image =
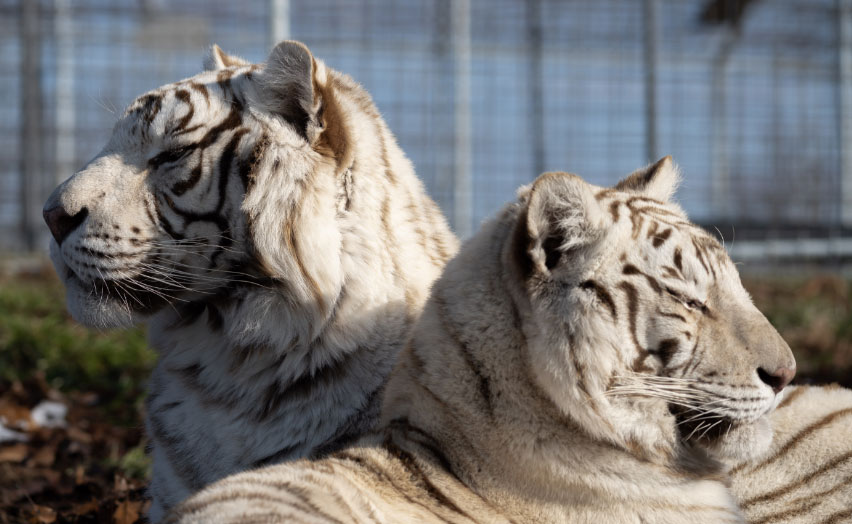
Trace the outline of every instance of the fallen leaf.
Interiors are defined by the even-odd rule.
[[[52,445],[45,445],[38,450],[28,462],[28,465],[33,465],[47,467],[53,465],[56,455],[56,448]]]
[[[25,427],[30,424],[30,410],[11,401],[4,399],[0,401],[0,415],[6,422],[8,426]]]
[[[58,488],[63,489],[67,489],[67,487],[61,486],[56,486],[60,481],[62,476],[61,472],[50,469],[38,468],[37,470],[40,476]]]
[[[26,480],[19,479],[14,489],[8,489],[2,493],[3,498],[10,502],[25,498],[29,499],[33,495],[42,491],[52,484],[47,480],[39,478],[31,478]]]
[[[116,474],[114,480],[114,490],[123,496],[128,490],[128,486],[127,479],[124,477]]]
[[[73,426],[67,428],[67,433],[68,437],[75,441],[87,444],[91,443],[93,439],[91,435]]]
[[[28,448],[26,444],[15,444],[13,445],[0,447],[0,462],[22,462],[27,456],[28,452]]]
[[[56,521],[57,516],[55,511],[50,508],[45,506],[33,505],[33,518],[30,520],[33,522],[43,524],[50,524]]]
[[[88,480],[87,479],[85,473],[85,467],[82,465],[77,465],[74,471],[75,482],[76,486],[82,484]]]
[[[94,499],[87,502],[76,504],[72,507],[71,512],[74,516],[81,516],[86,515],[90,513],[95,512],[99,509],[100,505],[98,501]]]
[[[142,501],[137,501],[125,500],[118,503],[117,507],[113,515],[116,524],[134,524],[138,519],[140,510],[142,505]]]

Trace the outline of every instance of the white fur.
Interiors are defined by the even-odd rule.
[[[205,63],[209,71],[139,97],[119,122],[102,154],[56,190],[45,207],[63,206],[71,216],[86,211],[85,220],[50,250],[57,270],[66,285],[69,310],[79,322],[104,329],[148,321],[150,342],[161,355],[150,382],[146,424],[151,436],[153,464],[151,521],[159,521],[169,507],[210,482],[258,464],[325,453],[360,435],[377,417],[380,392],[393,361],[443,264],[457,250],[457,242],[366,94],[353,80],[327,68],[299,43],[283,42],[272,53],[266,66],[252,66],[213,47]],[[278,66],[287,55],[311,65],[300,80]],[[300,129],[299,108],[307,112],[306,129]],[[110,293],[98,291],[104,281],[116,287]],[[189,153],[165,156],[190,144]],[[141,295],[149,290],[150,304]]]
[[[273,467],[227,478],[186,501],[171,517],[177,523],[256,519],[327,523],[329,514],[347,522],[514,522],[665,523],[744,522],[718,459],[733,455],[745,458],[761,453],[769,443],[765,414],[776,404],[776,394],[756,371],[794,366],[790,350],[744,293],[732,263],[716,241],[690,222],[678,207],[655,197],[670,195],[678,179],[669,158],[631,176],[613,191],[591,186],[572,174],[544,174],[465,244],[437,282],[406,350],[402,352],[387,387],[381,426],[354,446],[323,459]],[[710,420],[689,425],[695,413]],[[721,422],[731,431],[709,432]]]
[[[849,522],[852,517],[852,449],[849,444],[852,433],[852,391],[835,386],[800,386],[786,390],[789,401],[781,399],[781,405],[770,417],[775,434],[771,447],[757,456],[746,461],[733,461],[732,466],[732,489],[749,522],[765,522],[795,524],[806,524],[820,522]]]

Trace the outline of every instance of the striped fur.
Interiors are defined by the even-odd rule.
[[[158,521],[167,509],[201,487],[231,473],[271,463],[328,453],[361,435],[378,417],[380,393],[392,364],[443,265],[457,251],[457,243],[436,205],[429,199],[367,93],[349,77],[329,69],[298,42],[283,42],[272,51],[266,64],[250,65],[214,47],[207,63],[212,70],[142,95],[129,107],[102,153],[55,191],[47,207],[60,205],[82,221],[62,242],[51,245],[53,260],[67,287],[69,310],[80,322],[100,328],[148,322],[150,340],[161,356],[150,382],[146,425],[151,438],[153,461],[151,520]]]
[[[852,402],[852,391],[835,386],[821,387],[799,386],[788,390],[771,417],[775,433],[774,442],[768,452],[752,460],[735,464],[732,469],[732,488],[750,524],[835,524],[852,522]]]
[[[170,516],[170,522],[287,522],[310,523],[470,522],[695,523],[744,522],[729,488],[722,459],[745,459],[766,449],[772,437],[766,416],[777,396],[757,370],[791,369],[794,364],[789,348],[751,302],[723,248],[668,201],[679,178],[670,158],[637,172],[612,189],[601,189],[565,173],[546,173],[474,236],[444,270],[387,385],[380,426],[356,445],[320,460],[281,465],[230,477],[193,496]]]

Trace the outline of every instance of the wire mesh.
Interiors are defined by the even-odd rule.
[[[455,215],[459,111],[469,114],[473,225],[490,216],[542,170],[563,170],[577,173],[594,183],[607,185],[661,155],[672,154],[685,175],[678,198],[693,218],[723,230],[736,225],[738,237],[837,236],[851,231],[842,223],[842,195],[852,176],[843,172],[841,133],[843,123],[841,59],[840,0],[471,0],[468,78],[458,79],[458,35],[454,35],[452,0],[290,0],[288,12],[291,37],[303,41],[330,66],[348,73],[367,88],[431,193],[459,230],[463,230]],[[25,0],[1,0],[0,5],[0,85],[7,103],[0,105],[0,248],[8,251],[28,248],[22,217],[41,214],[22,198],[23,176],[37,176],[37,202],[43,202],[52,187],[99,152],[122,108],[145,90],[198,73],[206,46],[217,42],[226,51],[261,62],[272,43],[269,0],[148,0],[116,2],[107,0],[38,0],[38,41],[21,31]],[[24,93],[35,93],[39,101],[39,170],[24,169]],[[38,44],[35,85],[21,77],[26,46]],[[654,46],[653,85],[648,84],[649,41]],[[32,245],[42,250],[48,233],[39,227]],[[460,104],[459,87],[469,85],[469,105]],[[655,6],[656,20],[651,25],[647,16],[649,2]],[[647,89],[654,94],[653,111],[649,111]]]

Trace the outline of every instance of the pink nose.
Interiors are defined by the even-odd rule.
[[[761,380],[772,388],[776,394],[783,390],[792,380],[795,375],[796,371],[795,367],[779,367],[774,372],[770,373],[762,368],[758,368],[758,375]]]
[[[84,221],[88,214],[87,208],[83,208],[73,216],[69,214],[62,205],[58,205],[49,209],[43,210],[43,217],[52,235],[58,244],[62,243],[66,237]]]

